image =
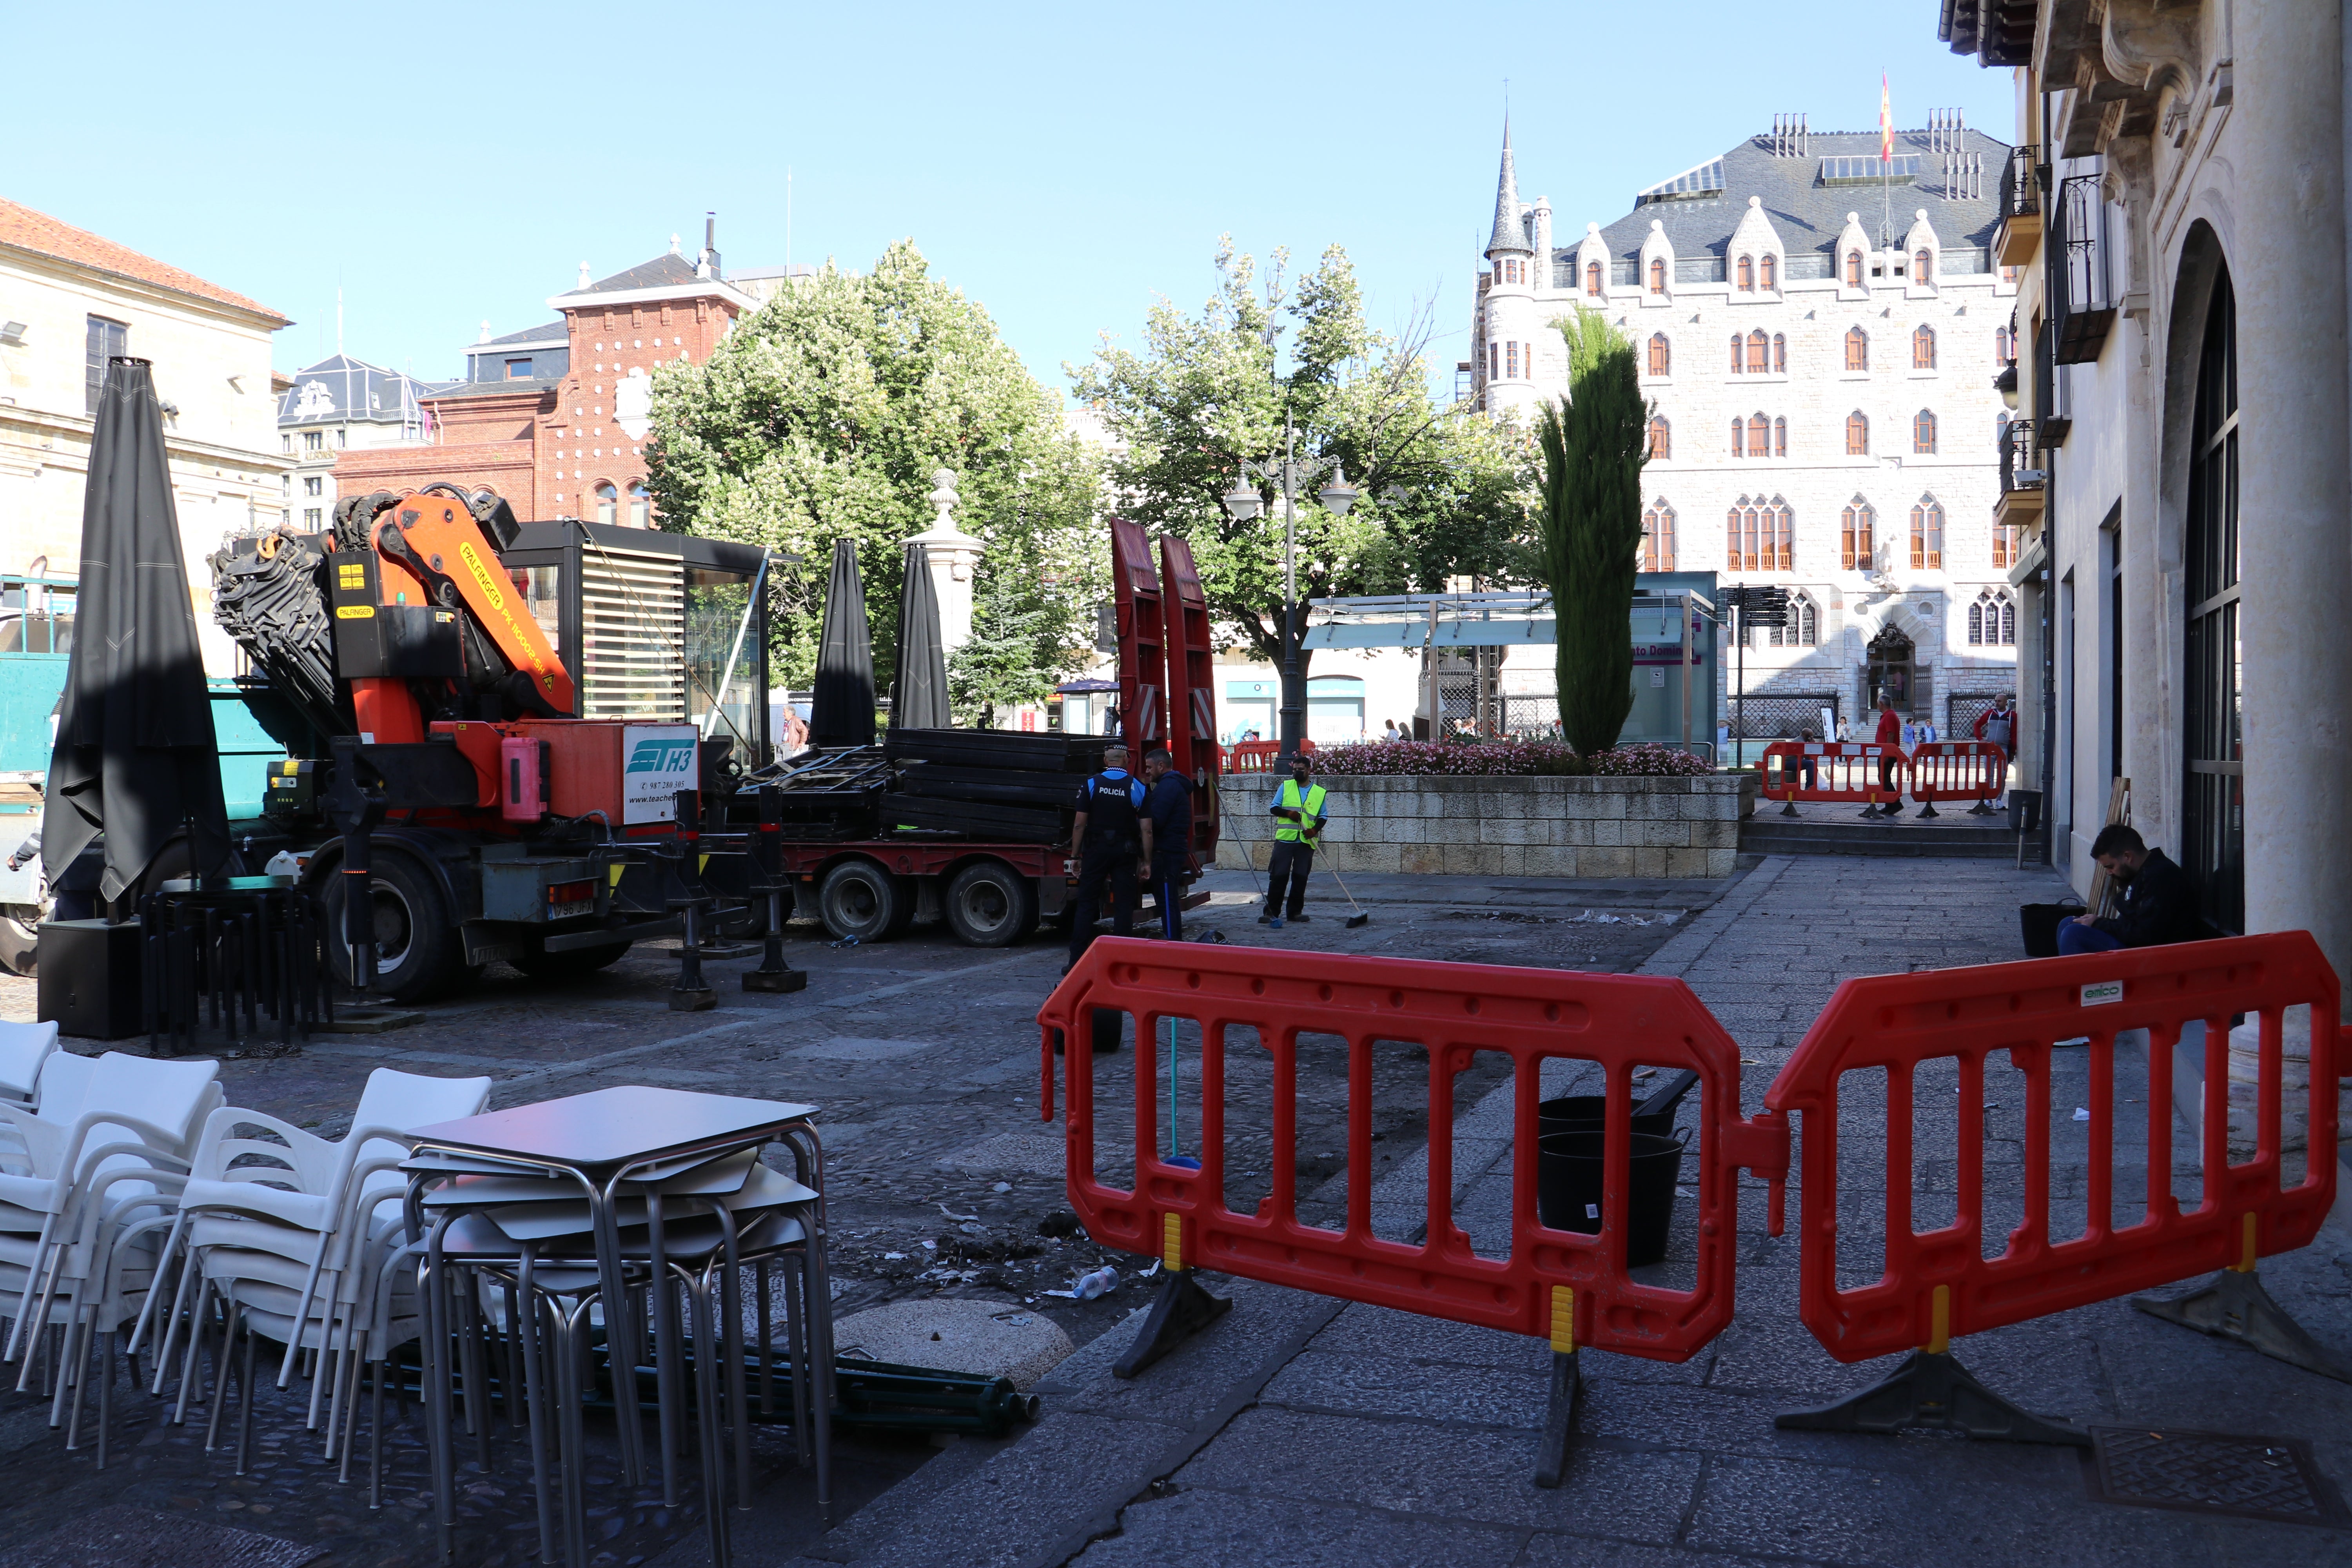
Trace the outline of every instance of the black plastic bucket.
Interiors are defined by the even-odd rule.
[[[1558,1097],[1541,1101],[1538,1107],[1538,1136],[1574,1131],[1601,1131],[1606,1101],[1602,1095],[1576,1095]],[[1661,1110],[1644,1112],[1636,1100],[1632,1130],[1637,1133],[1663,1137],[1670,1136],[1674,1130],[1678,1105],[1670,1104]]]
[[[1589,1235],[1600,1232],[1604,1198],[1603,1163],[1605,1134],[1598,1130],[1556,1132],[1540,1138],[1538,1167],[1538,1218],[1548,1227]],[[1633,1140],[1626,1259],[1629,1267],[1655,1263],[1665,1257],[1684,1149],[1684,1142],[1669,1137],[1636,1131]]]

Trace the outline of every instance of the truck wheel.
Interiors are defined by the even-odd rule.
[[[944,901],[946,921],[957,938],[967,945],[987,948],[1009,946],[1027,937],[1035,928],[1038,917],[1035,889],[1029,880],[1001,861],[981,860],[962,868],[949,882]]]
[[[901,931],[913,914],[911,890],[899,879],[869,860],[853,859],[839,863],[825,874],[818,892],[819,916],[835,940],[851,937],[868,942]]]
[[[514,966],[527,975],[541,979],[563,979],[583,977],[611,965],[625,955],[632,944],[622,943],[613,945],[551,952],[534,949],[513,959]]]
[[[43,912],[34,906],[7,906],[0,909],[0,968],[12,974],[31,978],[36,973],[37,925]]]
[[[430,877],[405,857],[380,853],[371,874],[378,991],[396,1003],[414,1004],[434,999],[463,984],[480,971],[463,963],[459,931]],[[338,869],[328,874],[325,899],[330,950],[340,973],[345,961],[341,951],[347,878]]]

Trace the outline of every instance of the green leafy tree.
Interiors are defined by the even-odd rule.
[[[1614,745],[1633,701],[1628,619],[1642,535],[1640,486],[1646,453],[1648,408],[1640,393],[1633,345],[1598,312],[1581,309],[1558,323],[1570,352],[1570,395],[1540,408],[1536,431],[1542,465],[1536,524],[1541,576],[1552,595],[1557,624],[1556,678],[1563,739],[1587,756]]]
[[[1235,522],[1220,504],[1247,459],[1262,461],[1282,450],[1286,410],[1297,427],[1300,458],[1337,458],[1363,499],[1342,518],[1301,493],[1297,516],[1297,574],[1301,598],[1440,589],[1448,576],[1522,577],[1528,447],[1517,428],[1435,403],[1429,392],[1426,311],[1392,337],[1368,324],[1358,283],[1344,249],[1333,245],[1293,288],[1286,251],[1275,250],[1262,282],[1254,260],[1223,237],[1216,258],[1219,286],[1196,317],[1162,300],[1149,312],[1139,353],[1106,342],[1089,364],[1068,368],[1079,399],[1097,409],[1120,447],[1108,461],[1118,510],[1153,531],[1177,533],[1190,542],[1213,616],[1265,658],[1279,659],[1284,526],[1279,493],[1268,489],[1258,518]]]
[[[766,546],[801,559],[776,573],[782,590],[772,635],[772,670],[781,682],[810,684],[834,539],[856,541],[874,641],[877,687],[887,690],[894,669],[904,541],[930,525],[932,474],[943,467],[956,475],[958,524],[983,542],[975,608],[1000,645],[988,656],[1009,672],[1026,658],[1041,688],[1082,662],[1108,573],[1108,543],[1095,520],[1101,483],[1096,458],[1063,428],[1056,398],[1032,378],[980,305],[933,277],[912,242],[898,242],[863,276],[833,267],[787,286],[740,323],[703,365],[672,362],[656,374],[647,479],[666,529]]]

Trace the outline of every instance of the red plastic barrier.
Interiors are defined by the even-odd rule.
[[[1759,762],[1760,797],[1791,803],[1799,801],[1883,805],[1899,805],[1910,765],[1898,747],[1867,743],[1781,741],[1769,744]],[[1886,774],[1886,764],[1892,761],[1892,773]],[[1892,788],[1881,781],[1891,776]]]
[[[1267,772],[1272,768],[1281,751],[1279,742],[1242,742],[1223,748],[1223,771],[1231,773]],[[1312,755],[1317,748],[1312,741],[1301,741],[1301,752]]]
[[[1957,800],[1992,801],[2001,794],[2008,760],[2000,748],[1987,742],[1929,742],[1914,748],[1910,755],[1909,795],[1924,803]]]
[[[1681,980],[1103,939],[1097,941],[1041,1008],[1044,1118],[1054,1117],[1056,1040],[1067,1041],[1067,1196],[1098,1244],[1266,1282],[1552,1340],[1563,1353],[1582,1345],[1665,1361],[1687,1360],[1730,1320],[1733,1305],[1738,1168],[1773,1180],[1775,1231],[1788,1157],[1786,1124],[1771,1114],[1744,1121],[1738,1112],[1740,1058],[1733,1040]],[[1550,1057],[1598,1061],[1606,1070],[1605,1143],[1612,1168],[1628,1156],[1635,1068],[1696,1069],[1702,1096],[1697,1142],[1698,1267],[1689,1291],[1636,1283],[1627,1274],[1628,1182],[1611,1182],[1597,1236],[1547,1229],[1537,1218],[1539,1064]],[[1507,1259],[1479,1258],[1451,1214],[1454,1079],[1481,1049],[1508,1054],[1516,1077],[1511,1247]],[[1372,1234],[1371,1079],[1375,1041],[1418,1044],[1428,1052],[1427,1240],[1406,1244]],[[1296,1215],[1296,1051],[1301,1030],[1343,1037],[1349,1051],[1348,1209],[1344,1232],[1301,1224]],[[1224,1200],[1224,1062],[1228,1050],[1270,1052],[1274,1072],[1272,1194],[1248,1213],[1233,1211]],[[1092,1016],[1097,1008],[1132,1015],[1136,1190],[1117,1190],[1097,1181]],[[1160,1019],[1189,1019],[1200,1026],[1201,1163],[1197,1170],[1161,1159]],[[1228,1043],[1228,1029],[1255,1029],[1257,1043]]]
[[[2308,932],[2294,931],[2070,958],[1850,980],[1841,985],[1765,1097],[1771,1110],[1802,1112],[1801,1317],[1834,1358],[1849,1363],[1924,1346],[1940,1351],[1943,1339],[2024,1321],[2221,1268],[2250,1269],[2254,1258],[2298,1248],[2313,1239],[2335,1199],[2337,1080],[2343,1067],[2336,978]],[[2144,1218],[2113,1227],[2116,1034],[2140,1028],[2152,1033],[2144,1107],[2147,1149],[2170,1151],[2173,1118],[2173,1050],[2186,1024],[2204,1023],[2203,1198],[2187,1211],[2171,1194],[2170,1159],[2149,1160]],[[1886,1068],[1885,1273],[1875,1282],[1842,1290],[1835,1283],[1841,1075],[1866,1068]],[[1913,1229],[1913,1073],[1921,1062],[1958,1059],[1958,1204],[1954,1224],[1921,1233]],[[2024,1075],[2023,1219],[1997,1257],[1984,1257],[1985,1058],[2002,1050]],[[2087,1229],[2076,1239],[2051,1236],[2052,1042],[2088,1036]],[[2287,1008],[2308,1005],[2312,1021],[2306,1175],[2294,1186],[2282,1185],[2283,1022]],[[2231,1163],[2227,1146],[2230,1019],[2241,1012],[2262,1022],[2256,1153]]]

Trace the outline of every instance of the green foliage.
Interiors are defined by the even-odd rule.
[[[1551,591],[1557,619],[1557,685],[1562,737],[1580,752],[1589,756],[1613,746],[1633,704],[1629,612],[1641,541],[1641,470],[1646,460],[1647,407],[1640,393],[1633,344],[1598,312],[1582,309],[1558,323],[1570,350],[1570,395],[1541,408],[1536,432],[1543,466],[1536,525],[1542,578]]]
[[[1262,285],[1254,260],[1223,237],[1216,261],[1220,285],[1196,319],[1161,300],[1149,313],[1140,353],[1106,342],[1090,364],[1069,368],[1077,398],[1097,409],[1124,448],[1109,464],[1120,511],[1152,531],[1177,533],[1191,544],[1213,616],[1270,660],[1278,657],[1284,526],[1279,489],[1263,489],[1264,510],[1248,523],[1231,521],[1219,500],[1241,474],[1240,462],[1280,455],[1286,408],[1297,427],[1299,458],[1336,457],[1363,497],[1344,519],[1312,500],[1323,479],[1302,487],[1297,516],[1297,572],[1300,597],[1440,590],[1450,574],[1508,579],[1525,571],[1517,534],[1524,518],[1528,455],[1519,432],[1476,414],[1437,407],[1428,393],[1425,317],[1394,338],[1371,329],[1345,250],[1334,245],[1294,290],[1286,284],[1287,252],[1276,249]],[[1393,485],[1406,492],[1393,502],[1381,494]]]
[[[992,703],[999,710],[1024,702],[1043,700],[1056,681],[1054,672],[1039,663],[1035,653],[1045,632],[1046,608],[1024,605],[1016,595],[1000,594],[982,598],[976,605],[972,637],[949,658],[950,701],[959,721],[975,724],[984,705]]]
[[[1063,429],[1055,397],[1030,376],[981,306],[933,278],[912,242],[899,241],[863,276],[832,267],[786,287],[739,324],[704,365],[669,363],[656,374],[648,477],[665,529],[767,546],[801,559],[772,573],[782,590],[772,637],[772,673],[778,683],[810,684],[834,539],[856,541],[872,629],[878,689],[887,689],[894,668],[904,540],[929,528],[933,471],[954,472],[958,524],[984,542],[974,608],[1001,643],[989,657],[1011,668],[1024,651],[1044,685],[1082,663],[1092,635],[1091,605],[1107,593],[1108,546],[1094,521],[1100,477],[1090,455]]]

